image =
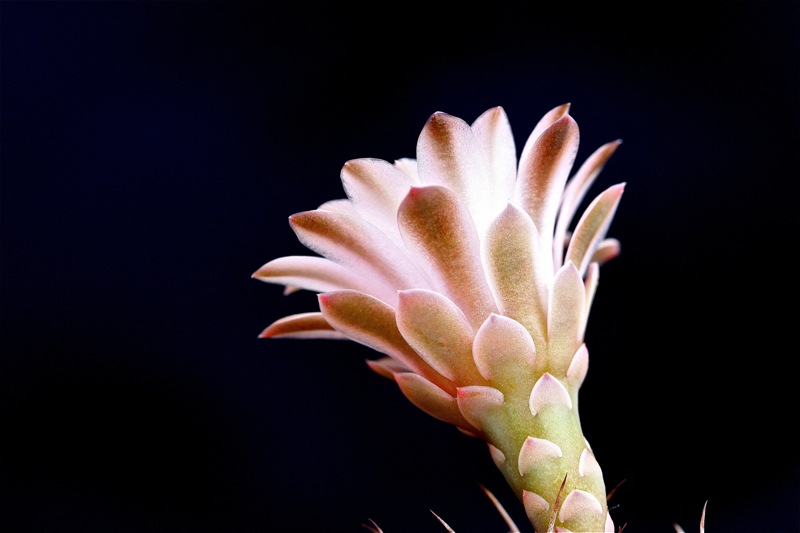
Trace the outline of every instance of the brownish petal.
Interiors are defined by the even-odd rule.
[[[566,182],[577,154],[579,142],[579,128],[570,115],[564,115],[545,130],[536,138],[530,137],[521,155],[515,193],[516,200],[531,217],[542,239],[544,253],[552,255],[552,245],[556,217]]]
[[[335,330],[325,319],[320,312],[308,312],[284,317],[274,322],[260,333],[259,338],[308,338],[331,339],[346,339],[347,337]]]
[[[296,214],[290,217],[290,224],[300,240],[305,246],[323,256],[352,270],[370,284],[370,293],[388,302],[396,303],[396,290],[423,287],[427,285],[409,259],[407,255],[383,233],[374,226],[358,218],[341,213],[321,210],[314,210]]]
[[[425,185],[441,185],[451,190],[468,209],[472,215],[479,230],[485,228],[491,220],[486,211],[487,207],[486,202],[492,195],[489,171],[483,149],[473,131],[467,123],[461,119],[442,112],[436,112],[427,121],[419,137],[417,144],[417,165],[421,183]]]
[[[574,216],[581,202],[610,157],[622,143],[621,139],[605,144],[590,155],[567,184],[564,192],[561,206],[559,210],[554,240],[556,262],[556,269],[562,265],[561,259],[564,251],[561,247]]]
[[[578,268],[579,272],[583,275],[599,242],[603,239],[611,223],[623,192],[625,183],[621,183],[610,187],[598,195],[587,208],[575,228],[566,253],[565,261],[572,261]]]
[[[403,336],[419,355],[440,373],[457,384],[479,384],[482,380],[476,369],[472,356],[473,330],[464,314],[452,301],[433,291],[418,289],[400,292],[396,315],[397,325]]]
[[[448,189],[440,186],[413,187],[399,208],[398,223],[405,242],[416,258],[416,263],[422,267],[439,290],[457,305],[467,317],[474,330],[478,328],[489,314],[497,311],[481,262],[480,245],[476,231],[468,212]]]
[[[353,340],[394,358],[413,371],[425,377],[444,390],[455,396],[455,385],[436,371],[414,351],[401,334],[397,326],[394,309],[385,303],[369,295],[357,291],[343,290],[319,295],[320,308],[325,319],[337,330]]]

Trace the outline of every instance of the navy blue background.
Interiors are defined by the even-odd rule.
[[[1,189],[0,528],[6,532],[357,532],[371,518],[387,533],[443,532],[431,509],[459,533],[500,533],[507,529],[477,484],[493,490],[525,532],[528,522],[480,443],[416,410],[395,387],[363,364],[374,352],[352,342],[259,340],[257,334],[279,316],[316,309],[313,294],[281,295],[281,288],[250,279],[257,267],[278,256],[307,253],[290,229],[286,217],[343,195],[338,171],[347,159],[413,157],[417,137],[430,113],[441,110],[470,121],[493,105],[506,108],[520,149],[541,114],[567,101],[581,129],[580,162],[605,141],[624,140],[592,190],[625,181],[626,190],[609,234],[622,241],[622,255],[604,267],[586,338],[591,362],[580,405],[584,429],[605,472],[615,519],[626,533],[698,531],[702,504],[709,499],[706,532],[800,532],[800,473],[797,449],[797,339],[798,150],[800,146],[800,7],[795,0],[712,2],[702,10],[678,2],[638,9],[598,5],[531,8],[519,1],[436,10],[432,5],[354,7],[263,2],[1,2]]]

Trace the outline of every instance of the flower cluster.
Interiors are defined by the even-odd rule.
[[[288,221],[302,244],[318,255],[280,257],[265,264],[252,275],[260,281],[284,285],[287,293],[302,289],[318,292],[319,310],[280,318],[261,332],[261,338],[347,338],[370,347],[383,355],[367,363],[377,373],[393,381],[416,407],[474,437],[484,440],[494,461],[521,500],[535,531],[613,531],[601,469],[582,431],[578,411],[578,391],[588,370],[588,350],[583,341],[591,304],[597,288],[600,265],[619,254],[619,242],[606,236],[623,192],[623,183],[603,189],[575,219],[590,186],[621,142],[617,140],[601,146],[572,174],[579,143],[579,129],[566,103],[547,112],[536,125],[518,156],[507,114],[501,107],[490,108],[471,124],[440,111],[429,117],[418,139],[415,159],[357,159],[346,162],[340,174],[346,197],[291,216]]]

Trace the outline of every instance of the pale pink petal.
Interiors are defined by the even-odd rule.
[[[582,342],[581,332],[583,328],[586,295],[583,281],[577,269],[572,262],[568,262],[556,273],[550,298],[548,320],[548,357],[547,366],[550,370],[559,375],[564,375],[576,351]]]
[[[600,518],[603,513],[603,507],[597,497],[589,492],[579,489],[573,489],[564,500],[559,511],[559,520],[562,522],[567,522],[584,517],[588,515],[595,515]]]
[[[499,106],[487,110],[474,121],[471,127],[483,149],[489,170],[489,183],[488,194],[484,200],[489,210],[496,213],[504,208],[513,191],[516,179],[517,161],[515,142],[508,118],[503,108]]]
[[[487,443],[490,455],[494,463],[498,468],[502,468],[506,460],[506,458],[504,454],[501,450],[490,443]]]
[[[421,289],[400,291],[396,315],[397,325],[404,338],[419,355],[441,374],[459,384],[469,383],[474,384],[480,379],[472,357],[473,330],[463,312],[451,301],[444,296],[432,291]]]
[[[417,374],[408,372],[396,374],[395,379],[402,392],[414,405],[433,417],[472,432],[478,432],[464,417],[459,409],[456,398]]]
[[[436,186],[428,187],[412,188],[400,207],[398,217],[400,230],[407,247],[416,259],[416,263],[426,269],[428,276],[438,289],[456,304],[466,315],[475,331],[490,313],[497,311],[481,262],[480,245],[476,231],[467,211],[447,188]]]
[[[599,264],[597,265],[603,265],[620,254],[621,250],[621,245],[619,241],[613,238],[606,238],[600,241],[592,256],[591,261]]]
[[[327,258],[353,270],[356,274],[371,282],[370,293],[392,304],[396,303],[396,290],[401,289],[425,287],[426,283],[403,251],[374,226],[358,218],[335,212],[316,210],[296,214],[290,217],[290,224],[301,242],[310,249]]]
[[[571,103],[565,103],[551,109],[539,120],[526,141],[526,146],[535,142],[541,134],[556,122],[568,114],[571,107]]]
[[[557,379],[550,374],[546,372],[539,379],[535,384],[532,389],[529,400],[529,406],[531,413],[535,416],[544,408],[551,406],[561,407],[570,410],[574,407],[569,393],[564,385]]]
[[[600,466],[593,453],[589,449],[584,449],[581,454],[579,461],[578,472],[581,477],[592,476],[602,476],[602,471]]]
[[[523,490],[523,497],[522,499],[526,514],[532,523],[537,522],[538,515],[549,510],[550,506],[548,502],[540,495],[530,491]]]
[[[548,292],[548,286],[552,277],[552,263],[548,260],[534,260],[536,251],[540,249],[538,232],[527,213],[509,203],[505,209],[489,228],[485,250],[485,264],[497,303],[501,313],[514,319],[527,328],[537,345],[544,346],[546,338],[546,323]]]
[[[492,419],[502,412],[502,408],[504,403],[504,395],[498,390],[494,388],[485,386],[476,385],[457,388],[457,399],[460,410],[465,418],[474,426],[484,432],[491,423]]]
[[[486,202],[487,198],[491,198],[489,170],[482,148],[470,126],[460,118],[441,112],[436,112],[427,121],[419,137],[417,144],[417,165],[421,183],[425,185],[439,185],[449,188],[468,209],[480,236],[496,214]]]
[[[568,229],[579,206],[585,195],[603,168],[605,164],[621,143],[621,139],[607,143],[599,148],[587,158],[583,164],[567,184],[564,191],[561,206],[559,210],[554,240],[554,244],[557,248],[553,251],[556,259],[556,269],[562,265],[563,250],[561,246]]]
[[[348,338],[334,329],[324,318],[320,312],[309,312],[289,316],[278,319],[260,333],[258,338],[301,338],[334,339],[340,340]]]
[[[421,185],[417,165],[416,159],[412,158],[402,158],[394,161],[394,166],[399,170],[406,174],[411,180],[413,185]]]
[[[556,216],[560,205],[563,191],[577,153],[579,142],[579,131],[577,125],[570,115],[564,115],[543,132],[538,138],[530,137],[521,155],[515,193],[515,200],[531,217],[541,237],[543,246],[541,253],[552,257],[552,247]]]
[[[566,373],[566,377],[573,390],[577,390],[582,384],[587,374],[588,368],[588,350],[584,342],[578,349],[572,359]]]
[[[320,308],[324,317],[331,326],[353,340],[370,347],[379,352],[391,356],[413,371],[422,375],[454,396],[456,392],[455,386],[437,372],[410,347],[397,328],[394,309],[385,303],[369,295],[351,290],[343,290],[318,295]]]
[[[492,313],[476,333],[472,350],[476,365],[482,376],[494,383],[501,391],[505,388],[522,389],[525,384],[533,383],[534,375],[535,347],[530,334],[521,324],[510,318]]]
[[[329,200],[320,205],[316,210],[325,211],[329,211],[357,217],[358,213],[352,201],[348,199],[336,199],[332,200]]]
[[[560,447],[555,443],[547,439],[537,438],[528,436],[523,444],[518,459],[518,470],[520,475],[524,476],[535,471],[537,466],[544,462],[562,457],[563,453]]]
[[[620,200],[625,184],[621,183],[608,188],[594,199],[583,214],[576,226],[566,253],[565,261],[572,261],[578,268],[582,276],[592,258],[594,250],[605,235],[610,225]]]
[[[289,293],[299,289],[304,289],[319,292],[324,292],[341,289],[354,289],[367,292],[372,288],[370,283],[361,276],[356,275],[353,271],[325,258],[310,256],[285,256],[270,261],[253,273],[252,277],[263,282],[286,285]]]
[[[341,171],[341,179],[346,193],[352,202],[360,216],[380,229],[396,243],[402,245],[402,241],[397,228],[396,215],[398,207],[408,192],[413,183],[410,177],[395,166],[384,160],[368,158],[361,158],[346,162]]]

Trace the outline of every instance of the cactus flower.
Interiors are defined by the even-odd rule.
[[[624,182],[604,189],[576,216],[587,192],[621,141],[611,141],[595,151],[572,173],[579,144],[579,129],[566,103],[547,112],[531,132],[519,156],[504,108],[490,108],[471,123],[439,111],[429,117],[418,139],[415,159],[382,160],[365,158],[346,161],[340,174],[346,198],[328,201],[315,209],[291,215],[288,222],[302,244],[317,255],[280,257],[265,264],[252,275],[258,280],[284,285],[286,294],[302,289],[318,292],[319,310],[288,316],[271,323],[259,336],[265,338],[344,338],[366,345],[380,354],[366,363],[378,374],[393,381],[414,406],[486,443],[489,454],[519,498],[535,531],[615,531],[606,503],[606,490],[600,465],[582,431],[578,410],[578,392],[587,373],[589,354],[583,339],[591,305],[597,288],[600,265],[619,254],[619,242],[606,236],[623,192]]]

